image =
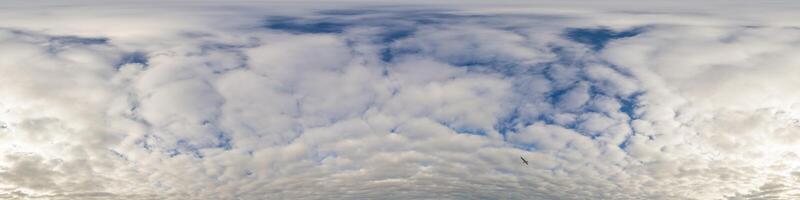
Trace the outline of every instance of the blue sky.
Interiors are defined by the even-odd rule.
[[[797,49],[800,39],[790,2],[712,2],[708,5],[619,1],[562,3],[549,1],[484,3],[474,2],[409,3],[369,2],[314,3],[266,2],[163,2],[149,6],[132,2],[108,3],[22,2],[0,8],[0,110],[0,199],[516,199],[795,199],[800,197],[800,159],[795,151],[800,143]],[[522,165],[520,155],[530,162]]]

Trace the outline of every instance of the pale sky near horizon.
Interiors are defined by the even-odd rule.
[[[400,3],[388,1],[35,1],[9,0],[0,3],[0,199],[187,199],[208,200],[319,199],[696,199],[701,200],[800,199],[800,20],[800,2],[790,1],[576,1],[411,1]]]

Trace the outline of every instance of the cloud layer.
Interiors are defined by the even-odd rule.
[[[745,3],[732,2],[715,4],[741,12],[664,4],[645,5],[611,1],[609,5],[532,3],[394,5],[380,2],[372,5],[292,3],[163,3],[158,6],[83,3],[46,5],[27,3],[1,9],[0,28],[0,199],[793,199],[800,198],[800,94],[800,67],[800,29],[784,18],[793,4],[775,1],[760,8],[772,11],[770,15],[755,15]],[[530,165],[520,164],[520,155],[530,161]]]

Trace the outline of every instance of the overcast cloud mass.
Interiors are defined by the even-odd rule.
[[[0,4],[0,199],[166,199],[229,200],[290,199],[580,199],[800,199],[800,13],[800,3],[793,1],[711,1],[706,3],[639,1],[530,1],[409,3],[369,2],[220,2],[171,1],[165,2],[57,1],[53,2],[10,0]],[[531,163],[525,166],[518,157],[522,156]]]

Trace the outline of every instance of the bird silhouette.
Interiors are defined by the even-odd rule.
[[[519,158],[521,158],[523,163],[526,165],[528,165],[528,161],[526,160],[522,157]]]

